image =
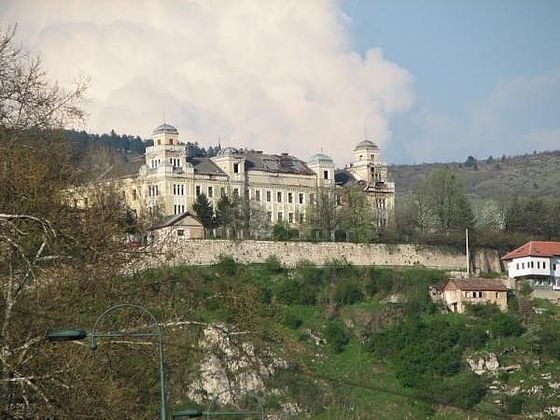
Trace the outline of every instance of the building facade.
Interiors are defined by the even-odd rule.
[[[347,179],[341,183],[332,158],[321,153],[314,155],[306,162],[286,153],[278,155],[264,153],[260,151],[224,147],[213,157],[188,157],[185,145],[180,142],[178,130],[169,124],[162,124],[152,132],[153,146],[146,148],[145,161],[136,174],[119,179],[119,187],[127,204],[139,214],[158,212],[163,215],[174,215],[192,211],[192,207],[198,195],[205,194],[215,208],[222,195],[236,196],[262,209],[269,223],[285,222],[294,227],[304,222],[306,212],[320,192],[326,192],[334,197],[337,190],[356,185],[362,188],[378,211],[380,227],[387,225],[394,205],[394,184],[387,181],[387,165],[379,161],[379,147],[369,141],[363,141],[354,149],[355,161],[346,168]]]
[[[466,309],[466,305],[489,304],[495,304],[503,311],[507,311],[507,288],[501,280],[497,279],[487,279],[479,278],[467,279],[457,278],[455,279],[449,279],[442,289],[442,298],[449,310],[453,312],[463,313]]]
[[[560,291],[560,242],[531,241],[507,254],[501,259],[507,264],[508,274],[509,278],[517,280],[527,280],[531,286],[537,288],[546,288]]]

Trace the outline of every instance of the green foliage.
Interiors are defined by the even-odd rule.
[[[507,396],[505,400],[505,410],[507,414],[512,415],[518,415],[522,413],[524,405],[525,405],[525,401],[523,397],[519,395],[514,395],[512,396]]]
[[[230,256],[225,256],[223,255],[219,257],[219,262],[215,266],[216,271],[221,274],[227,276],[232,276],[236,275],[239,267],[238,263]]]
[[[523,333],[523,328],[518,320],[511,315],[506,313],[498,313],[492,317],[490,325],[490,331],[494,337],[503,337],[518,336]]]
[[[555,323],[547,322],[541,329],[539,333],[539,338],[540,352],[546,355],[555,360],[560,359],[560,331]]]
[[[279,241],[288,241],[292,239],[292,233],[289,228],[287,224],[284,222],[278,221],[273,227],[272,232],[272,236],[274,240]]]
[[[207,231],[214,227],[214,212],[213,207],[211,203],[208,199],[205,194],[201,193],[193,204],[193,209],[202,224]]]
[[[359,286],[352,282],[348,280],[343,281],[336,285],[335,290],[335,301],[337,305],[350,305],[362,301],[363,297],[363,294]]]
[[[296,279],[288,278],[282,282],[277,289],[276,295],[279,302],[285,304],[315,305],[316,301],[316,297],[317,289],[311,285]]]
[[[271,255],[265,260],[264,267],[268,273],[275,274],[281,273],[284,269],[279,259],[276,255]]]
[[[329,321],[326,327],[325,332],[325,337],[329,345],[334,352],[339,353],[343,351],[350,340],[350,335],[347,329],[344,324],[340,318],[336,318],[333,320]]]
[[[376,236],[376,217],[373,208],[366,195],[360,188],[351,188],[346,193],[345,199],[346,203],[342,208],[338,216],[340,228],[345,231],[350,241],[355,242],[365,243],[373,241]]]
[[[486,389],[482,380],[479,376],[471,372],[465,372],[445,379],[441,382],[435,385],[433,389],[434,398],[446,404],[451,404],[466,409],[471,408],[481,401],[486,393]]]

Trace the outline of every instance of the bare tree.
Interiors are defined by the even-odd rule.
[[[80,104],[88,83],[85,78],[79,78],[73,90],[68,92],[60,88],[57,83],[51,83],[47,78],[39,57],[32,56],[22,48],[17,45],[15,40],[16,26],[6,29],[0,28],[0,126],[10,129],[47,128],[61,128],[76,120],[83,118],[84,114]]]

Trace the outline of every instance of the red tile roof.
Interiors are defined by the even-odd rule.
[[[510,252],[503,257],[502,256],[502,260],[511,260],[515,258],[520,258],[529,256],[540,257],[545,257],[560,256],[560,242],[552,242],[534,241],[530,241],[524,245]]]
[[[476,278],[469,279],[459,278],[455,278],[453,279],[449,279],[444,288],[445,290],[450,282],[454,283],[457,289],[464,291],[507,291],[507,287],[502,281],[498,279]]]

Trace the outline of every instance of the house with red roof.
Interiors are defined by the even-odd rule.
[[[509,277],[516,280],[527,280],[532,287],[541,288],[550,288],[560,291],[560,242],[531,241],[501,257],[507,267]]]

